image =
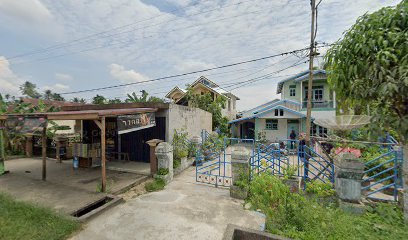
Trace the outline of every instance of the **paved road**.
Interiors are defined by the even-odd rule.
[[[184,172],[173,180],[163,191],[146,194],[108,210],[89,222],[81,232],[72,238],[73,240],[132,239],[189,239],[210,239],[214,240],[222,238],[226,226],[230,223],[259,230],[264,222],[264,218],[258,213],[244,210],[242,206],[243,202],[235,200],[229,197],[229,191],[225,189],[216,188],[205,185],[200,185],[195,183],[195,168],[189,168]]]

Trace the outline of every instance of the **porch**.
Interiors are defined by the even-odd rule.
[[[42,180],[42,158],[19,158],[5,161],[5,166],[10,172],[0,177],[0,192],[4,192],[20,200],[24,201],[33,202],[41,206],[51,208],[65,214],[71,214],[88,205],[101,200],[110,194],[117,194],[145,180],[148,177],[141,174],[122,171],[118,171],[110,170],[108,165],[106,172],[106,178],[107,184],[106,193],[101,193],[101,183],[102,177],[100,173],[100,168],[73,169],[72,164],[72,160],[63,161],[59,163],[55,160],[51,159],[47,159],[47,181]]]

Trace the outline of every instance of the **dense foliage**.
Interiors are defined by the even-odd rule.
[[[374,207],[368,207],[367,212],[360,216],[347,213],[340,209],[334,204],[326,203],[322,205],[322,198],[310,198],[300,193],[291,193],[289,187],[278,178],[269,174],[264,174],[255,177],[250,186],[250,201],[254,209],[259,209],[267,215],[266,231],[295,239],[385,239],[408,239],[408,226],[404,224],[402,211],[395,205],[391,204],[379,204]],[[317,184],[310,187],[310,193],[319,193],[321,197],[326,197],[332,194],[327,186]]]
[[[222,115],[222,109],[225,109],[227,99],[223,96],[219,96],[215,98],[209,93],[204,94],[200,95],[201,94],[196,94],[192,88],[188,86],[187,90],[186,97],[189,103],[189,106],[196,107],[211,113],[212,115],[213,130],[216,130],[223,134],[229,134],[228,123],[228,119]]]
[[[395,7],[387,7],[371,14],[366,14],[360,17],[354,25],[345,33],[344,37],[329,50],[326,56],[326,66],[329,73],[328,81],[335,90],[342,108],[346,111],[351,107],[355,110],[355,114],[367,113],[373,116],[373,123],[372,130],[386,130],[393,129],[397,131],[402,141],[407,141],[408,127],[408,13],[408,1],[404,0]]]
[[[356,114],[367,113],[373,116],[373,130],[393,129],[397,130],[402,140],[407,141],[408,125],[408,10],[408,1],[404,0],[395,7],[387,7],[371,14],[364,14],[357,21],[345,34],[343,38],[335,44],[328,52],[326,56],[326,66],[329,73],[328,81],[335,90],[341,106],[346,112],[350,105],[354,108]]]

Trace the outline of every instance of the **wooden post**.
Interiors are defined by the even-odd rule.
[[[56,157],[57,163],[61,163],[62,162],[61,160],[60,151],[61,147],[61,143],[59,138],[57,138],[56,141]]]
[[[157,173],[158,167],[157,156],[156,158],[155,150],[157,146],[160,142],[163,142],[163,140],[155,139],[153,139],[146,142],[150,147],[150,171],[151,175],[153,175]]]
[[[101,190],[104,192],[106,191],[106,132],[105,123],[106,125],[105,117],[102,117],[101,122],[101,160],[102,186]]]
[[[312,12],[311,17],[311,38],[310,42],[309,63],[309,76],[308,85],[307,98],[308,96],[307,103],[307,108],[306,127],[306,136],[305,140],[307,146],[310,146],[310,135],[311,125],[312,93],[313,71],[314,50],[315,32],[315,19],[316,13],[315,0],[311,0],[311,8]]]
[[[42,180],[45,181],[46,179],[46,159],[47,143],[47,139],[46,132],[47,126],[46,123],[43,129],[42,136]]]

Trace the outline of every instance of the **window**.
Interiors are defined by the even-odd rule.
[[[283,109],[275,109],[275,116],[284,116],[284,112]]]
[[[322,100],[323,98],[323,89],[314,89],[313,92],[314,100]]]
[[[319,126],[319,135],[320,137],[324,137],[327,136],[327,128],[326,128]]]
[[[324,89],[323,86],[313,86],[312,89],[312,99],[313,101],[318,100],[323,100]],[[308,89],[307,85],[304,89],[304,100],[307,100],[308,98]]]
[[[228,100],[228,111],[231,111],[231,100]]]
[[[265,128],[268,130],[278,130],[278,120],[272,119],[266,119],[266,124]]]
[[[317,130],[317,125],[316,125],[313,123],[311,123],[310,135],[312,136],[316,136]]]
[[[288,95],[292,96],[296,96],[296,86],[290,86],[289,88],[289,92],[290,94]]]

